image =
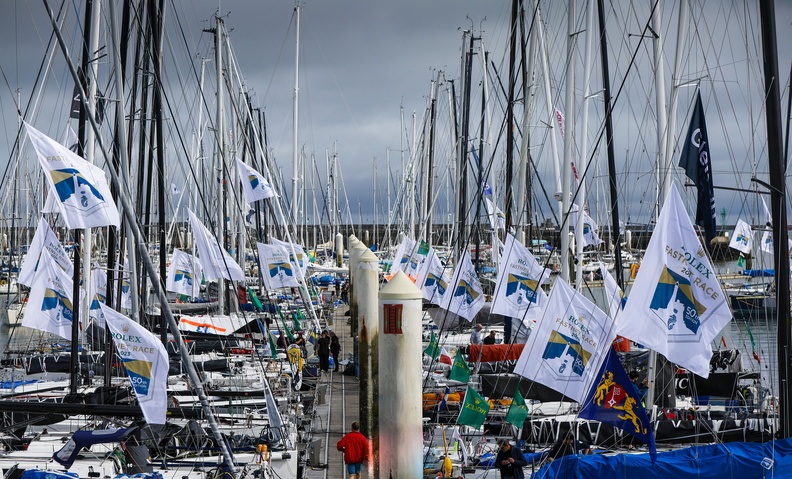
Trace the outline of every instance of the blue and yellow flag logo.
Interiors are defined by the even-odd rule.
[[[735,242],[742,245],[746,246],[749,244],[749,240],[745,235],[741,234],[737,234],[735,238]]]
[[[551,367],[557,374],[565,376],[582,376],[586,366],[593,354],[584,349],[580,342],[557,331],[553,330],[543,353],[542,357]]]
[[[671,270],[665,265],[661,274],[650,305],[650,309],[657,311],[660,316],[664,318],[669,332],[675,329],[681,318],[685,327],[691,332],[696,334],[701,324],[700,316],[707,310],[704,306],[696,300],[691,283],[686,277]]]
[[[174,282],[180,282],[185,281],[187,285],[193,286],[193,275],[191,271],[183,269],[176,269],[174,276]]]
[[[537,290],[539,287],[539,282],[523,276],[512,274],[508,274],[507,278],[506,293],[506,298],[518,305],[521,305],[525,302],[536,303],[537,299]]]
[[[99,293],[96,293],[93,298],[90,308],[91,310],[95,310],[100,309],[100,303],[106,303],[106,296]]]
[[[248,179],[253,190],[254,189],[255,190],[260,184],[260,180],[258,176],[254,175],[250,174],[252,175],[248,175]]]
[[[104,198],[99,192],[77,169],[71,168],[57,169],[50,172],[56,191],[61,202],[64,202],[74,195],[78,195],[79,204],[86,208],[90,205],[98,202],[104,202]],[[95,200],[90,201],[88,195],[94,196]]]
[[[59,322],[62,319],[70,322],[73,321],[73,309],[71,301],[65,296],[56,291],[49,288],[46,288],[42,302],[41,311],[56,311],[56,318]]]
[[[131,286],[129,280],[127,279],[122,279],[122,283],[121,290],[123,294],[129,294]]]
[[[481,294],[475,290],[466,280],[460,279],[455,290],[454,294],[454,298],[463,297],[463,305],[471,305],[478,297]]]
[[[130,359],[122,358],[125,367],[133,387],[137,395],[148,396],[151,379],[152,363],[153,362],[136,359]]]
[[[427,277],[425,281],[424,286],[430,288],[436,288],[437,293],[442,296],[446,292],[448,285],[442,278],[438,276],[433,273],[428,273]]]
[[[583,233],[584,235],[588,235],[591,231],[591,224],[588,222],[584,222],[583,225]]]
[[[293,276],[292,268],[290,263],[286,262],[279,263],[268,263],[269,274],[271,278],[277,277],[279,273],[283,273],[286,276]]]

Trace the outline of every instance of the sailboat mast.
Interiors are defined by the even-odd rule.
[[[432,224],[433,194],[432,195],[433,187],[434,165],[436,118],[437,88],[439,80],[439,73],[437,80],[432,82],[431,94],[429,135],[428,144],[428,159],[426,185],[428,207],[427,208],[428,212],[426,218],[426,239],[427,243],[432,244],[432,233],[433,229]]]
[[[565,103],[564,107],[566,111],[564,130],[564,158],[562,166],[561,189],[561,197],[562,209],[561,214],[565,216],[561,221],[560,237],[561,247],[561,277],[565,282],[570,282],[570,249],[569,220],[568,214],[571,208],[570,188],[574,150],[575,101],[575,56],[577,36],[576,29],[576,0],[569,0],[567,11],[567,56],[565,98]],[[582,205],[580,205],[578,217],[582,217]]]
[[[513,192],[514,162],[513,154],[514,136],[514,109],[516,56],[517,44],[517,31],[519,6],[522,0],[512,0],[511,12],[510,35],[508,93],[508,100],[506,112],[506,180],[505,209],[505,231],[508,232],[510,228],[515,222],[513,216],[513,208],[514,196]]]
[[[576,249],[577,260],[575,280],[578,291],[582,291],[583,283],[583,255],[584,243],[583,239],[584,233],[583,221],[584,217],[582,211],[587,203],[586,176],[591,163],[588,148],[588,114],[591,97],[590,87],[591,81],[593,39],[594,35],[593,27],[595,3],[591,0],[587,3],[586,14],[586,29],[584,67],[583,81],[584,80],[583,94],[581,136],[581,169],[583,173],[580,181],[578,199],[581,211],[577,218],[576,231],[581,235],[577,238]]]
[[[605,29],[604,0],[598,0],[597,4],[600,36],[600,42],[601,68],[603,80],[603,93],[605,113],[605,129],[607,152],[608,170],[611,210],[611,237],[614,243],[615,272],[617,282],[620,288],[624,290],[623,270],[621,254],[620,239],[621,241],[617,189],[614,145],[611,102],[611,92],[609,68],[607,39]]]
[[[777,298],[777,334],[779,390],[779,420],[781,437],[790,437],[792,433],[792,403],[792,384],[789,377],[792,366],[790,328],[790,300],[789,279],[790,269],[788,255],[788,233],[786,205],[786,163],[783,155],[780,93],[779,86],[778,57],[774,2],[770,0],[760,0],[759,5],[761,25],[765,87],[767,135],[768,139],[768,154],[773,236],[773,242],[776,292]]]
[[[467,42],[468,46],[467,51],[463,51],[463,89],[461,129],[458,146],[459,155],[458,160],[460,178],[458,196],[457,211],[458,235],[456,249],[456,260],[460,260],[467,241],[467,232],[466,221],[468,208],[467,199],[468,176],[467,161],[469,134],[469,122],[471,89],[470,85],[472,72],[472,62],[474,38],[471,31],[464,31],[463,36],[463,45]]]
[[[163,32],[164,28],[163,20],[167,2],[160,0],[158,8],[153,5],[150,11],[152,22],[152,28],[154,44],[152,63],[154,76],[153,93],[153,112],[155,117],[158,173],[157,175],[158,195],[159,264],[159,273],[162,278],[166,277],[167,252],[166,239],[165,196],[166,192],[165,183],[165,157],[166,153],[164,127],[162,91],[163,86],[162,71]],[[163,344],[167,344],[167,325],[163,316],[161,317],[160,330],[160,338]],[[137,265],[129,265],[129,269],[137,269]],[[138,291],[132,291],[133,296]],[[152,282],[157,279],[151,278]]]
[[[299,158],[298,140],[299,100],[299,75],[300,31],[300,16],[301,8],[298,2],[294,8],[296,25],[295,44],[294,90],[293,101],[293,153],[292,186],[291,204],[292,214],[292,219],[296,227],[298,224],[298,194]]]
[[[215,38],[216,82],[216,146],[216,154],[217,160],[216,173],[221,180],[218,185],[219,191],[217,214],[217,231],[216,235],[220,240],[221,247],[225,248],[225,184],[223,180],[225,172],[225,135],[223,77],[223,37],[222,33],[223,21],[220,17],[216,17]],[[218,310],[221,314],[225,314],[226,307],[225,294],[226,285],[223,278],[218,278]]]
[[[88,70],[91,65],[92,55],[96,48],[91,49],[92,29],[97,30],[98,15],[94,16],[95,10],[99,11],[93,0],[86,0],[82,60],[80,69],[79,88],[89,93],[86,101],[81,103],[79,111],[78,136],[78,154],[85,158],[87,152],[85,148],[88,143],[93,144],[94,137],[89,132],[90,128],[87,127],[88,117],[94,113],[90,103],[96,95],[90,93]],[[71,327],[70,380],[70,394],[77,394],[79,367],[80,318],[80,284],[81,264],[84,260],[81,256],[84,249],[90,250],[90,248],[81,248],[80,234],[86,232],[90,238],[90,229],[78,230],[73,230],[74,238],[74,270],[72,303],[73,315]],[[92,84],[96,85],[95,76]],[[90,269],[90,262],[86,268]]]

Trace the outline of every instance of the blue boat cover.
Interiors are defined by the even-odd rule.
[[[757,270],[745,270],[741,273],[745,276],[754,277],[774,277],[774,269],[759,269]]]
[[[546,465],[532,475],[532,479],[564,479],[619,478],[661,479],[672,478],[721,479],[729,478],[750,479],[761,479],[769,477],[792,477],[792,439],[781,439],[764,443],[747,443],[743,442],[698,446],[691,447],[657,454],[657,460],[653,465],[648,453],[638,454],[567,456]]]
[[[75,431],[69,441],[58,451],[53,454],[52,458],[66,468],[70,468],[83,448],[96,444],[112,442],[118,442],[128,435],[134,428],[125,428],[121,429],[87,430],[81,430]],[[57,479],[55,478],[28,478],[31,479]]]
[[[79,474],[75,473],[57,471],[34,469],[28,469],[23,472],[21,479],[75,479],[79,478]]]

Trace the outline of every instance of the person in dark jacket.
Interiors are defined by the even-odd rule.
[[[284,350],[288,348],[289,344],[289,340],[285,333],[286,332],[281,331],[277,340],[277,341],[276,345],[278,349],[282,349]]]
[[[366,461],[368,454],[368,441],[364,435],[359,432],[359,423],[356,421],[351,424],[352,431],[344,436],[337,444],[337,449],[344,452],[344,459],[350,479],[361,479],[362,464]]]
[[[490,331],[489,335],[484,338],[483,340],[483,344],[486,345],[492,345],[497,344],[496,334],[495,331]]]
[[[588,444],[575,440],[574,436],[570,433],[566,433],[568,434],[561,440],[555,443],[548,454],[548,460],[552,461],[568,455],[574,455],[581,454],[586,455],[591,454],[590,446]]]
[[[321,337],[318,339],[316,353],[319,358],[320,368],[323,372],[328,372],[329,368],[330,345],[331,341],[327,334],[327,331],[322,331]]]
[[[498,443],[500,447],[496,457],[495,465],[500,469],[501,478],[525,479],[523,468],[529,464],[520,449],[511,445],[508,439],[500,439]]]
[[[341,349],[339,338],[335,334],[332,330],[329,333],[331,342],[330,345],[330,350],[332,354],[334,362],[334,372],[339,372],[339,356]]]

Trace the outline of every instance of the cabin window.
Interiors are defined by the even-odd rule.
[[[402,334],[402,315],[403,305],[399,304],[384,304],[384,334]]]

